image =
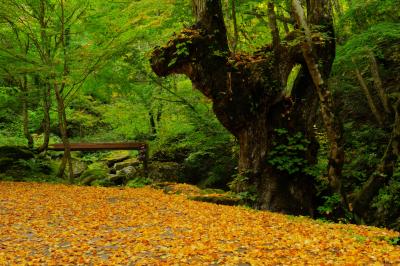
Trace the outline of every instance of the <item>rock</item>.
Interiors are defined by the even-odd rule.
[[[74,160],[72,161],[73,173],[74,177],[77,178],[83,174],[84,172],[88,167],[86,163],[79,160]]]
[[[95,180],[90,183],[90,186],[95,186],[108,187],[113,185],[109,180],[108,178],[102,178],[104,179],[99,179]]]
[[[135,167],[140,165],[141,164],[139,160],[136,158],[132,158],[125,160],[121,162],[115,163],[113,168],[117,171],[130,166]]]
[[[130,156],[131,156],[129,151],[112,151],[110,155],[103,159],[107,163],[108,167],[110,167],[114,165],[116,163],[124,161],[130,158]]]
[[[0,173],[6,173],[11,176],[16,177],[22,173],[20,172],[32,170],[29,167],[37,162],[33,159],[35,158],[35,154],[26,147],[16,146],[0,146]]]
[[[136,168],[132,166],[127,166],[129,167],[126,167],[116,172],[117,175],[122,175],[133,178],[137,172],[138,172]]]
[[[48,156],[52,159],[61,159],[63,156],[64,152],[62,151],[55,151],[49,150],[46,152]]]
[[[146,177],[157,182],[167,182],[165,181],[175,182],[177,181],[181,169],[180,164],[173,162],[149,162],[147,176],[144,169],[142,165],[126,167],[124,171],[127,173],[128,179],[141,178]]]
[[[110,183],[110,184],[118,186],[121,185],[125,184],[127,179],[126,175],[120,174],[110,174],[108,177],[108,179]]]
[[[9,158],[0,157],[0,172],[3,173],[5,172],[13,166],[14,160],[15,159]]]
[[[178,180],[178,176],[180,172],[180,164],[173,162],[151,162],[148,167],[148,171],[147,176],[142,164],[133,164],[116,171],[114,167],[110,172],[118,176],[119,175],[126,176],[127,180],[131,180],[137,178],[148,178],[152,180],[161,182],[164,181],[170,181],[174,182]]]
[[[84,185],[89,185],[94,181],[108,178],[108,174],[109,170],[105,164],[101,163],[96,163],[89,165],[87,169],[80,175],[81,179],[80,183]]]
[[[20,159],[25,159],[25,160],[29,159],[34,158],[34,153],[27,148],[26,147],[14,146],[1,146],[0,149],[0,158]]]
[[[189,196],[188,199],[195,200],[195,201],[208,202],[223,205],[234,206],[242,204],[241,200],[239,198],[233,197],[226,195],[199,195],[197,196]]]
[[[151,162],[148,167],[148,177],[153,180],[156,181],[160,182],[165,181],[170,181],[174,182],[178,180],[178,177],[181,169],[180,164],[173,162]],[[145,176],[144,170],[140,169],[142,173],[142,176]]]

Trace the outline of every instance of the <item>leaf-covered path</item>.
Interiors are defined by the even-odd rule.
[[[184,196],[165,194],[161,191],[148,188],[136,189],[100,188],[30,183],[0,182],[0,265],[179,265],[297,265],[301,264],[318,265],[341,265],[400,264],[400,247],[388,244],[383,238],[396,237],[398,233],[370,227],[321,223],[305,218],[297,218],[273,213],[256,211],[238,207],[230,207],[187,200]]]

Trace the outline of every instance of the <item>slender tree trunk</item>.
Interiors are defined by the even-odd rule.
[[[331,0],[332,5],[338,16],[341,16],[343,12],[341,4],[339,1],[340,0]]]
[[[61,86],[60,90],[56,81],[54,84],[54,86],[58,107],[59,125],[63,143],[64,145],[64,155],[59,174],[60,175],[64,173],[66,164],[68,164],[69,180],[72,184],[73,180],[73,172],[71,154],[70,148],[70,144],[67,132],[67,125],[68,127],[67,119],[65,111],[65,107],[64,100],[61,94],[65,87],[66,83],[65,79],[69,72],[68,67],[67,56],[66,33],[65,25],[64,4],[64,0],[61,0],[61,30],[60,37],[64,56],[63,61],[63,72]]]
[[[373,114],[380,125],[382,126],[384,122],[384,118],[381,115],[379,111],[374,102],[373,98],[367,85],[365,81],[362,76],[362,75],[357,67],[355,67],[355,72],[357,79],[358,80],[363,91],[367,99],[368,104]]]
[[[290,31],[289,26],[287,20],[284,19],[284,17],[281,12],[280,13],[278,9],[278,16],[282,18],[281,22],[283,23],[284,29],[286,34],[289,34]]]
[[[27,78],[25,75],[20,83],[20,86],[22,94],[22,107],[23,125],[23,129],[24,135],[26,138],[28,142],[28,146],[31,150],[33,148],[33,144],[34,144],[32,136],[29,131],[29,123],[28,104],[28,89]]]
[[[358,192],[353,196],[352,205],[353,210],[355,214],[359,217],[365,217],[366,212],[369,208],[371,202],[381,188],[388,183],[393,174],[395,168],[397,163],[400,156],[400,97],[394,105],[393,108],[395,112],[395,117],[394,121],[393,128],[390,139],[383,157],[375,172],[372,174],[368,180]]]
[[[43,110],[44,118],[42,123],[43,131],[43,143],[41,147],[39,148],[39,152],[46,152],[48,148],[50,136],[50,125],[51,121],[50,118],[51,98],[51,88],[50,83],[46,82],[44,87],[43,88]]]
[[[155,137],[157,134],[156,120],[152,111],[149,111],[149,115],[150,129],[150,133],[152,137]]]
[[[73,182],[73,173],[72,162],[71,157],[70,144],[67,132],[67,122],[65,110],[64,101],[60,93],[60,91],[58,87],[58,84],[54,83],[54,87],[57,103],[57,108],[59,123],[59,127],[63,144],[64,144],[64,154],[62,162],[60,166],[58,176],[61,177],[64,175],[65,169],[68,163],[69,178],[69,182]]]
[[[389,101],[386,93],[383,87],[381,79],[379,73],[378,65],[376,61],[375,57],[373,53],[369,48],[368,51],[369,54],[371,71],[375,86],[376,89],[383,106],[386,113],[386,114],[390,114],[391,112],[389,105]]]
[[[236,53],[236,49],[238,42],[239,39],[237,22],[236,5],[236,0],[231,0],[231,11],[233,28],[234,34],[232,44],[232,53],[234,54]]]

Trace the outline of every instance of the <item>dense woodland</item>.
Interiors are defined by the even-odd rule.
[[[347,223],[368,224],[400,230],[400,12],[398,0],[149,0],[124,1],[34,0],[0,0],[0,181],[40,181],[98,186],[118,186],[139,187],[147,185],[160,186],[166,182],[191,183],[219,195],[217,199],[199,196],[199,199],[231,204],[244,204],[253,208]],[[136,142],[149,143],[149,169],[142,168],[143,154],[135,151],[79,152],[69,150],[69,143]],[[53,143],[65,143],[65,150],[60,152],[49,149]]]

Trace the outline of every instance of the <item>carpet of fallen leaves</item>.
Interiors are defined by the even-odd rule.
[[[388,244],[383,238],[398,237],[398,233],[372,227],[323,223],[302,217],[298,218],[274,213],[250,210],[243,207],[231,207],[187,200],[184,195],[166,195],[162,191],[149,188],[135,189],[102,188],[30,183],[0,182],[0,265],[243,265],[383,265],[400,265],[400,247]]]

